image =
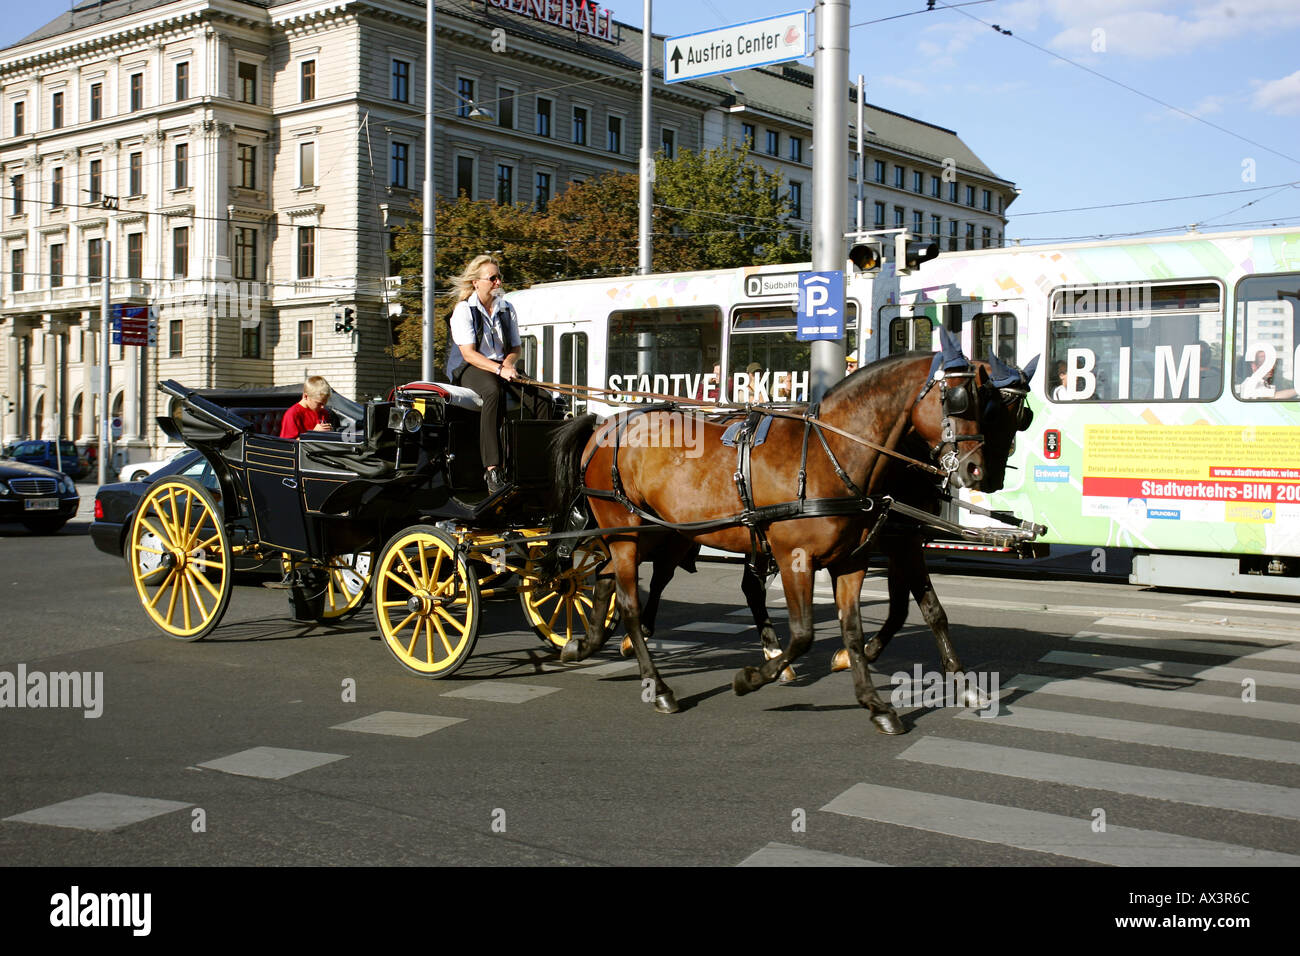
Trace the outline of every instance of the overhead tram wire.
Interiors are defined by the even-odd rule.
[[[1154,199],[1101,204],[1089,206],[1027,212],[1014,212],[1011,218],[1061,214],[1075,212],[1104,210],[1134,206],[1174,202],[1270,190],[1278,190],[1288,187],[1300,187],[1300,180],[1276,185],[1248,187],[1241,189]]]
[[[934,0],[928,0],[928,6],[924,9],[879,18],[848,25],[850,29],[880,23],[936,11]],[[968,2],[953,4],[943,5],[950,8],[968,6],[994,2],[994,0],[968,0]]]

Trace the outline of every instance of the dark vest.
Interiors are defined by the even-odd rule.
[[[468,366],[451,334],[451,321],[449,315],[447,329],[448,353],[446,367],[448,380],[458,385],[461,377]],[[515,338],[516,322],[512,306],[507,302],[502,301],[499,307],[503,351],[508,354],[511,348],[510,342]],[[485,332],[490,326],[490,320],[477,303],[471,303],[469,307],[475,348],[482,351],[482,342]]]

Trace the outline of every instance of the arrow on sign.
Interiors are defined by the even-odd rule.
[[[675,47],[670,58],[672,60],[674,68],[674,74],[680,72],[680,62],[682,55],[679,47]]]

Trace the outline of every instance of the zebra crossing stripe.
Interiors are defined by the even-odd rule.
[[[771,842],[736,865],[744,867],[871,867],[888,866],[886,864],[823,851],[814,850],[777,842]]]
[[[823,807],[823,811],[970,840],[1118,866],[1300,866],[1298,856],[1156,831],[1109,825],[1103,832],[1094,832],[1091,818],[1078,818],[859,782]]]
[[[1009,706],[1003,703],[997,717],[983,718],[967,710],[956,714],[955,719],[972,719],[983,725],[1018,728],[1104,739],[1142,745],[1162,747],[1288,764],[1300,764],[1300,743],[1288,740],[1135,721],[1042,709],[1018,701]]]
[[[900,759],[953,769],[978,771],[1017,778],[1112,792],[1211,808],[1300,820],[1300,790],[1284,787],[1118,763],[928,736],[898,755]]]
[[[1201,633],[1227,639],[1234,638],[1242,640],[1263,638],[1294,645],[1296,637],[1296,627],[1276,621],[1239,620],[1231,624],[1208,622],[1201,620],[1172,620],[1106,615],[1095,621],[1093,626],[1178,632],[1182,635],[1190,636],[1194,633]]]
[[[1257,613],[1275,613],[1295,615],[1300,614],[1300,606],[1263,605],[1254,603],[1244,604],[1240,602],[1231,602],[1208,600],[1188,602],[1187,607],[1235,610],[1239,612],[1244,609]]]
[[[1215,714],[1296,725],[1300,723],[1300,705],[1270,701],[1244,702],[1238,693],[1220,695],[1183,690],[1157,689],[1088,678],[1059,678],[1038,675],[1018,674],[1001,684],[1003,692],[1014,689],[1049,695],[1138,705],[1173,710]]]
[[[1090,668],[1110,676],[1134,676],[1148,678],[1188,678],[1207,681],[1219,681],[1238,684],[1247,679],[1254,680],[1257,686],[1300,689],[1300,674],[1225,666],[1208,666],[1189,663],[1059,651],[1052,651],[1040,658],[1040,663],[1055,663]]]
[[[1072,636],[1071,641],[1108,645],[1159,642],[1158,647],[1161,652],[1168,650],[1222,656],[1253,661],[1265,660],[1289,663],[1300,663],[1300,651],[1283,646],[1275,646],[1245,643],[1226,643],[1204,638],[1196,638],[1187,640],[1170,638],[1160,635],[1138,635],[1089,632],[1084,631]]]

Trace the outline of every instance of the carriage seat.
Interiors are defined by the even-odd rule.
[[[484,403],[480,395],[472,389],[466,386],[448,383],[438,383],[439,387],[448,393],[446,400],[450,404],[472,411],[478,411]]]

